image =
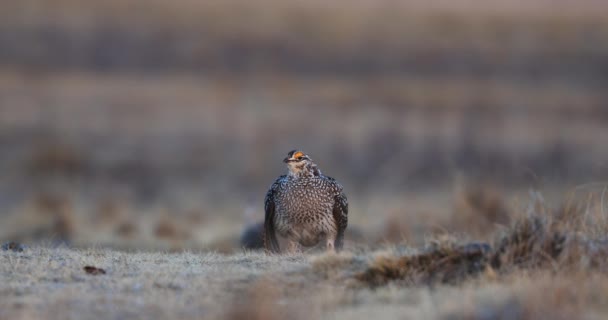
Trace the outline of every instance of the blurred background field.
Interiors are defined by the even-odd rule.
[[[263,198],[270,183],[286,170],[281,161],[287,151],[298,147],[310,154],[324,172],[342,181],[350,201],[350,243],[371,245],[404,241],[419,243],[429,234],[455,232],[482,238],[504,224],[529,201],[530,190],[540,190],[556,207],[588,198],[604,199],[608,160],[608,5],[602,1],[387,1],[261,1],[28,0],[3,2],[0,16],[0,240],[61,243],[77,246],[108,246],[126,249],[205,249],[226,251],[239,250],[239,238],[244,229],[263,219]]]

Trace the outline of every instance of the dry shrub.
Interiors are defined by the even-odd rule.
[[[104,198],[97,203],[96,217],[96,221],[102,224],[111,224],[122,218],[126,215],[126,211],[123,204],[116,199],[110,198]]]
[[[311,258],[311,266],[314,273],[321,276],[326,279],[341,279],[346,277],[359,268],[365,265],[365,261],[359,258],[352,253],[343,251],[344,252],[336,253],[327,252]]]
[[[85,157],[81,152],[70,146],[62,144],[48,144],[40,147],[33,152],[27,164],[28,172],[33,175],[38,175],[59,174],[69,176],[81,173],[86,170],[87,159]]]
[[[608,273],[608,240],[604,239],[599,240],[590,240],[579,242],[578,246],[570,248],[570,254],[567,258],[567,261],[577,265],[582,270],[595,269],[605,273]]]
[[[124,238],[133,238],[139,230],[134,218],[130,213],[126,201],[111,197],[107,197],[100,200],[97,204],[95,214],[94,221],[102,226],[107,226],[111,232]]]
[[[544,204],[540,195],[533,195],[533,200],[529,206],[526,213],[519,218],[506,230],[496,237],[495,248],[491,261],[493,267],[506,271],[515,268],[528,268],[551,267],[558,270],[569,270],[592,267],[602,269],[606,267],[605,261],[608,253],[608,242],[605,237],[605,219],[601,210],[594,214],[590,211],[590,204],[582,201],[572,201],[555,209],[551,208]]]
[[[438,239],[432,242],[422,251],[414,254],[401,255],[393,253],[389,255],[380,256],[371,263],[364,272],[357,274],[356,278],[372,286],[382,285],[392,281],[399,281],[409,284],[432,283],[436,282],[453,283],[487,270],[501,274],[509,274],[516,270],[549,268],[549,270],[570,272],[592,268],[604,271],[608,270],[608,241],[603,234],[601,239],[593,238],[599,232],[588,233],[592,225],[598,225],[598,221],[579,205],[564,207],[554,210],[534,198],[527,211],[512,222],[510,226],[495,236],[493,247],[484,243],[459,244],[455,239]]]
[[[33,196],[25,202],[23,206],[16,215],[4,222],[1,226],[5,235],[1,238],[25,242],[34,241],[50,241],[54,243],[60,243],[69,242],[74,239],[76,228],[78,224],[71,199],[61,193],[51,192],[42,192]]]
[[[490,251],[490,246],[483,243],[472,243],[461,245],[452,240],[433,242],[419,253],[401,256],[390,255],[377,257],[364,272],[357,274],[356,278],[374,287],[385,284],[391,281],[398,280],[410,284],[428,284],[437,282],[446,283],[455,283],[484,270],[487,264],[487,258]]]
[[[31,236],[38,239],[54,239],[60,241],[70,241],[74,235],[76,222],[72,202],[64,195],[52,193],[41,193],[34,198],[33,203],[35,213],[40,223]]]
[[[488,243],[472,243],[460,244],[454,239],[432,241],[427,247],[420,252],[401,256],[394,254],[381,256],[375,259],[363,273],[358,274],[356,278],[372,286],[380,286],[392,281],[397,281],[408,284],[457,283],[490,268],[501,271],[522,268],[541,267],[555,261],[563,250],[566,238],[564,234],[550,228],[549,224],[539,216],[530,216],[517,221],[497,240],[494,250]]]
[[[133,238],[138,231],[137,225],[131,221],[124,221],[118,225],[115,231],[115,233],[123,237],[128,238]]]
[[[191,236],[190,229],[185,225],[181,223],[174,218],[166,216],[161,216],[154,228],[154,234],[157,238],[171,241],[174,246],[183,244],[183,241],[188,240]]]
[[[180,237],[180,233],[176,224],[174,221],[167,218],[162,218],[157,224],[154,230],[155,235],[160,238],[173,239]]]
[[[60,212],[68,210],[71,206],[69,199],[65,195],[57,193],[45,192],[36,195],[33,200],[33,203],[37,211],[43,214],[51,214],[56,212]]]
[[[568,235],[566,232],[559,231],[554,222],[548,217],[534,214],[524,217],[518,220],[501,236],[497,239],[495,250],[491,259],[493,267],[498,269],[508,267],[522,267],[526,268],[543,266],[554,261],[558,258],[564,249]]]

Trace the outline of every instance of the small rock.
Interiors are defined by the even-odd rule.
[[[3,244],[1,248],[5,251],[22,252],[27,248],[25,245],[15,242],[11,241]]]
[[[83,268],[86,273],[92,275],[99,275],[106,274],[106,272],[104,269],[95,267],[93,266],[86,266]]]

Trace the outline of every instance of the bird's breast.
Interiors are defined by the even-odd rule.
[[[310,183],[306,184],[302,184],[286,186],[277,196],[276,207],[276,222],[277,229],[280,233],[285,234],[297,235],[304,242],[314,242],[318,237],[330,232],[335,228],[335,224],[332,213],[334,202],[332,195],[321,188]]]

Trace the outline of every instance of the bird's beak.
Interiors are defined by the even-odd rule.
[[[287,157],[285,158],[284,158],[283,162],[286,163],[288,163],[294,160],[295,159]]]

